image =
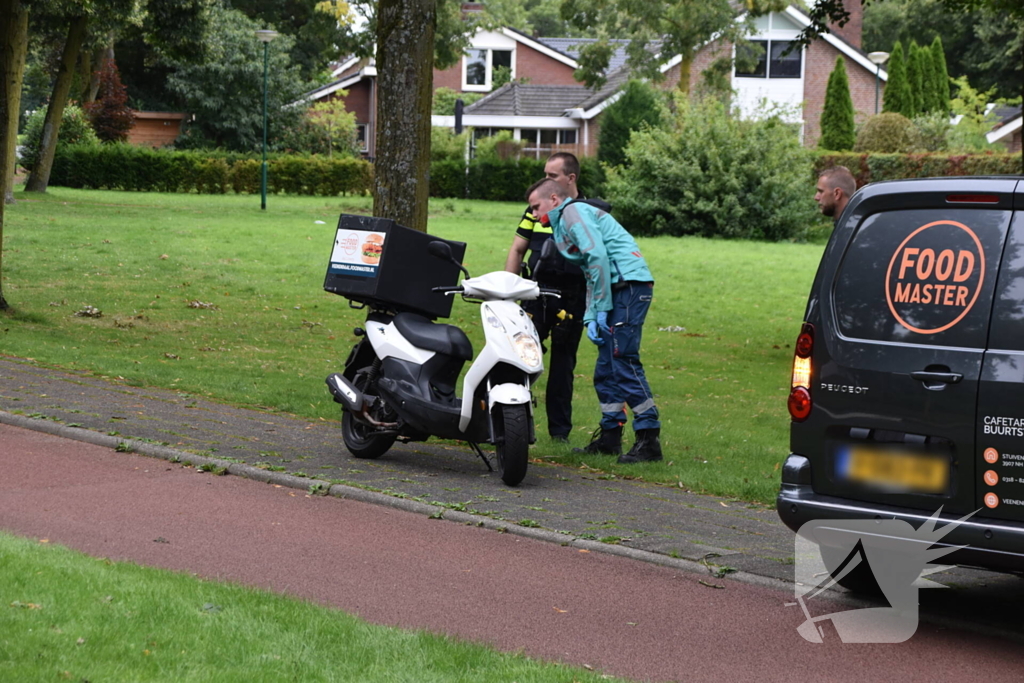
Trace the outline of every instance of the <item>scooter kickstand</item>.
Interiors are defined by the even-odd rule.
[[[488,459],[485,455],[480,448],[477,443],[473,442],[468,442],[471,447],[474,451],[484,462],[490,472],[494,471]]]

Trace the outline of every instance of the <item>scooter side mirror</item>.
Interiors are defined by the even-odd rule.
[[[436,240],[428,243],[427,250],[429,254],[437,258],[448,261],[456,265],[468,278],[469,274],[468,270],[460,263],[455,259],[450,247],[446,242]]]
[[[427,246],[427,250],[429,254],[437,258],[448,261],[453,261],[453,255],[450,246],[445,242],[435,240],[430,242]]]

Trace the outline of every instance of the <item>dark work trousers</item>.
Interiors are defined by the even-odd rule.
[[[582,319],[585,312],[586,291],[581,277],[571,283],[545,282],[542,286],[558,289],[562,292],[562,298],[547,297],[523,302],[523,309],[531,315],[541,340],[548,352],[545,370],[547,377],[545,401],[549,435],[554,438],[568,437],[572,429],[572,403],[574,376],[577,352],[583,329]],[[573,318],[558,319],[558,313],[563,310]]]
[[[659,414],[639,356],[643,325],[652,299],[653,283],[625,283],[612,289],[613,310],[608,315],[609,330],[602,330],[601,336],[605,343],[598,347],[598,356],[594,373],[594,384],[602,412],[601,429],[611,429],[626,423],[625,406],[629,406],[634,415],[633,430],[660,428]]]

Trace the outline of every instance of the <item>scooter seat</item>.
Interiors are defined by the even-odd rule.
[[[456,326],[433,322],[421,315],[405,312],[396,314],[393,321],[397,330],[410,342],[417,347],[464,360],[471,360],[473,356],[473,349],[470,341],[463,331]]]

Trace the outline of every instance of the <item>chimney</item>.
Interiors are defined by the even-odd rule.
[[[858,49],[862,48],[863,9],[862,0],[844,0],[843,6],[849,15],[848,21],[841,27],[837,24],[829,24],[830,31]]]

